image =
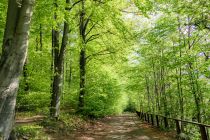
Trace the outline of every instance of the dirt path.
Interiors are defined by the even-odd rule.
[[[97,121],[92,125],[84,127],[84,129],[78,130],[67,136],[58,136],[54,135],[51,139],[66,140],[175,140],[169,134],[169,133],[159,131],[159,130],[139,121],[135,114],[124,114],[120,116],[108,117]]]
[[[17,118],[15,121],[16,125],[29,124],[36,123],[42,121],[45,117],[46,116],[42,116],[38,115],[36,116],[25,118]]]

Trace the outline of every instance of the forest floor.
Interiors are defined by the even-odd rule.
[[[175,134],[171,132],[163,131],[139,120],[139,118],[133,113],[126,113],[121,115],[115,116],[111,116],[99,119],[89,120],[83,121],[75,116],[69,124],[74,124],[78,125],[73,127],[71,126],[69,130],[62,121],[58,122],[53,121],[54,124],[48,122],[44,116],[37,115],[24,118],[22,117],[17,117],[16,124],[18,131],[17,135],[19,135],[19,139],[22,140],[34,139],[37,140],[175,140],[174,136]],[[46,122],[46,125],[41,124]]]
[[[16,119],[16,124],[19,125],[27,124],[39,122],[43,120],[44,118],[45,120],[45,117],[41,115],[37,115],[35,116],[24,118],[20,118]]]
[[[71,132],[70,134],[66,135],[62,135],[54,133],[48,133],[50,137],[50,139],[61,140],[175,140],[175,138],[173,138],[174,134],[169,132],[161,131],[154,127],[145,123],[141,122],[135,114],[122,114],[124,115],[116,116],[112,116],[101,119],[95,120],[91,123]]]

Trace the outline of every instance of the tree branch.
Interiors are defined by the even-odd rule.
[[[85,58],[87,60],[94,56],[104,55],[116,53],[114,51],[110,51],[107,49],[100,51],[90,55]]]
[[[99,32],[98,34],[91,35],[85,42],[86,44],[91,41],[98,38],[100,36]]]
[[[96,22],[94,25],[93,23],[93,25],[90,29],[85,35],[86,37],[88,35],[97,24]]]
[[[140,15],[140,12],[130,11],[122,10],[120,9],[121,12],[129,14]]]
[[[112,34],[112,31],[111,33],[108,29],[106,32],[103,32],[91,35],[85,42],[86,44],[91,41],[97,39],[100,35],[108,33]]]
[[[74,3],[73,4],[71,7],[67,7],[64,9],[69,11],[73,9],[72,8],[82,1],[83,0],[80,0]]]
[[[91,14],[86,20],[83,28],[84,34],[85,34],[87,28],[87,26],[90,20]],[[87,35],[85,35],[85,36],[86,36]]]
[[[101,0],[93,0],[94,2],[98,2],[100,4],[104,4],[106,3]]]

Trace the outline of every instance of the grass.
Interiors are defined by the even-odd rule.
[[[16,136],[17,134],[18,139],[23,140],[35,140],[39,139],[40,140],[45,140],[50,139],[54,136],[52,135],[67,135],[71,133],[73,131],[80,128],[89,122],[82,116],[66,113],[61,113],[61,114],[58,120],[57,120],[47,117],[42,121],[38,123],[30,123],[17,125],[15,128]],[[38,114],[35,114],[30,112],[26,112],[20,113],[20,112],[16,115],[17,117],[16,118],[20,119],[29,118]]]
[[[40,139],[45,140],[49,139],[48,138],[48,135],[43,131],[43,127],[39,125],[35,124],[30,124],[32,125],[24,125],[16,126],[15,130],[17,138],[21,140],[25,139],[26,140],[39,140],[37,139],[42,140]]]

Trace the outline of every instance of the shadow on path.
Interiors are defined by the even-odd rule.
[[[175,140],[171,135],[170,137],[169,133],[160,131],[156,128],[154,128],[140,121],[135,114],[124,114],[120,116],[107,117],[99,120],[98,120],[92,125],[88,126],[83,129],[78,130],[67,136],[53,136],[53,138],[51,139],[74,140]]]

